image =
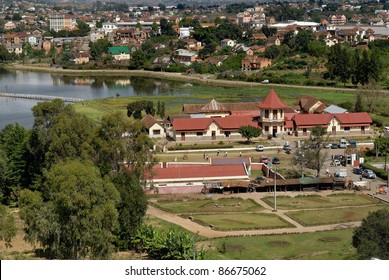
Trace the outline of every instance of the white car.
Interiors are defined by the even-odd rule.
[[[340,166],[341,163],[340,162],[338,159],[334,159],[333,161],[333,165],[336,166]]]
[[[257,145],[255,149],[256,151],[260,152],[264,151],[264,146],[262,145]]]

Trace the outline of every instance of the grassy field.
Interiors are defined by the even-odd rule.
[[[209,85],[195,84],[192,86],[183,83],[177,85],[167,94],[142,96],[124,97],[114,97],[85,101],[74,104],[76,111],[80,112],[97,121],[105,114],[112,112],[119,111],[126,115],[126,108],[128,103],[140,100],[148,100],[156,103],[158,100],[165,102],[166,106],[166,115],[181,113],[183,104],[199,103],[204,104],[210,102],[213,98],[220,102],[259,102],[266,96],[270,88],[274,88],[283,101],[291,105],[296,101],[299,96],[306,94],[320,98],[331,103],[340,103],[346,101],[350,101],[354,102],[356,98],[354,92],[350,91],[335,90],[330,88],[316,89],[294,88],[283,86],[260,86],[254,83],[249,85],[229,86],[222,87]]]
[[[156,202],[152,202],[152,204],[161,209],[167,211],[175,213],[215,213],[238,212],[257,212],[263,210],[264,208],[256,203],[252,200],[248,199],[236,198],[222,198],[217,200],[208,199],[190,200],[160,200]]]
[[[207,214],[194,215],[194,219],[193,221],[205,226],[211,226],[216,230],[224,231],[235,230],[265,229],[283,228],[294,227],[284,220],[280,218],[275,214],[271,213],[236,213],[234,214],[230,213],[228,214],[215,214],[205,215]]]
[[[356,250],[352,247],[351,240],[352,242],[353,229],[346,229],[344,230],[339,230],[310,233],[291,234],[264,236],[230,237],[226,238],[214,239],[208,243],[208,259],[221,260],[280,260],[284,259],[305,260],[333,260],[356,259]]]
[[[299,195],[295,197],[283,196],[277,196],[277,208],[285,210],[298,209],[304,209],[323,208],[341,206],[353,206],[368,205],[377,204],[377,201],[372,198],[365,195],[353,194],[337,194],[333,195],[324,196],[312,195]],[[272,207],[274,206],[274,197],[266,197],[262,199],[262,200]]]
[[[385,207],[387,208],[387,206],[380,205],[380,206],[351,207],[334,209],[312,210],[303,210],[284,213],[288,216],[304,226],[311,226],[327,224],[331,224],[351,222],[360,221],[364,218],[371,212],[376,211]]]

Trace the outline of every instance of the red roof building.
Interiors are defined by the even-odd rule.
[[[285,132],[285,123],[284,116],[285,110],[288,106],[283,103],[279,98],[275,91],[271,89],[266,97],[263,102],[259,103],[258,107],[261,109],[260,121],[260,125],[263,129],[263,134],[266,135],[272,134],[273,136],[277,136],[277,134]]]
[[[295,132],[296,136],[305,136],[309,135],[311,129],[318,126],[326,128],[328,133],[335,135],[360,134],[364,134],[370,130],[370,125],[372,121],[371,117],[365,112],[361,112],[359,113],[328,114],[296,114],[293,118],[295,126]]]

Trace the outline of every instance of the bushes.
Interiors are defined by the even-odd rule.
[[[219,143],[215,144],[201,144],[185,145],[185,146],[180,143],[181,144],[175,144],[177,145],[168,148],[168,150],[172,151],[185,150],[192,150],[211,149],[215,149],[219,148],[222,149],[229,148],[233,148],[233,145],[227,145],[220,141]]]
[[[377,176],[378,177],[384,180],[387,180],[387,176],[388,176],[387,172],[385,172],[385,170],[378,168],[373,166],[368,163],[362,163],[361,165],[363,169],[369,169],[373,171]]]

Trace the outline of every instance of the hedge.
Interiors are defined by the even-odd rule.
[[[385,172],[385,170],[375,167],[368,163],[362,163],[361,165],[363,169],[369,169],[373,171],[377,176],[378,177],[384,180],[387,180],[387,176],[388,176],[387,172]]]
[[[168,148],[168,150],[172,151],[175,150],[192,150],[211,149],[222,149],[231,148],[235,147],[233,145],[217,144],[201,144],[185,145],[181,145],[179,144]]]

